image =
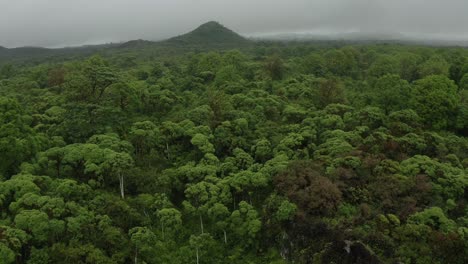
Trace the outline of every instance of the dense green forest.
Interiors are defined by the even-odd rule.
[[[468,50],[461,48],[374,44],[252,42],[212,23],[192,33],[159,43],[140,41],[92,49],[93,55],[79,51],[32,58],[2,57],[0,75],[0,263],[149,263],[435,263],[465,264],[468,257],[468,211],[467,206],[468,164]]]

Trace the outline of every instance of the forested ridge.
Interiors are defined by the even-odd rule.
[[[148,56],[145,42],[137,41],[125,48],[93,55],[39,61],[1,62],[0,80],[0,263],[302,263],[465,263],[468,258],[468,211],[466,206],[468,177],[468,50],[461,48],[383,45],[253,42],[244,47],[204,50],[197,46],[185,46],[179,50],[162,45]],[[192,34],[186,39],[179,37],[172,41],[186,44],[200,36]],[[217,37],[212,40],[241,38],[234,35]]]

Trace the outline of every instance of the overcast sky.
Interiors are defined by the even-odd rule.
[[[57,47],[75,45],[125,41],[135,39],[159,40],[184,33],[204,22],[215,20],[244,35],[278,32],[279,33],[313,31],[337,33],[342,32],[397,32],[444,38],[462,39],[468,37],[468,0],[0,0],[0,45],[8,47],[31,46]]]

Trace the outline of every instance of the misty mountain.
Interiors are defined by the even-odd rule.
[[[56,49],[37,47],[28,47],[10,48],[12,49],[4,48],[0,48],[0,64],[5,63],[11,61],[21,61],[39,59],[50,58],[56,58],[76,56],[84,56],[92,54],[108,48],[116,46],[115,44],[104,44],[100,45],[95,45],[75,47],[57,48]]]
[[[219,23],[214,21],[211,21],[201,25],[194,30],[188,33],[166,40],[171,43],[182,44],[245,44],[249,42],[248,40],[237,33],[224,26]]]
[[[250,39],[256,41],[272,41],[291,42],[289,41],[298,42],[321,41],[338,41],[352,43],[394,43],[418,45],[437,46],[455,46],[468,47],[468,41],[461,39],[443,39],[432,36],[416,35],[404,34],[399,32],[385,31],[377,32],[371,31],[367,32],[363,31],[361,32],[332,32],[324,33],[296,32],[277,33],[259,34],[253,34],[249,36]]]
[[[355,43],[391,43],[414,44],[445,46],[467,46],[467,43],[463,41],[436,40],[427,38],[411,38],[403,34],[392,32],[362,32],[340,33],[324,33],[320,34],[306,33],[286,33],[255,35],[249,36],[249,38],[244,37],[219,23],[214,21],[210,21],[185,34],[181,35],[161,41],[151,41],[139,39],[121,43],[115,43],[96,45],[89,45],[77,47],[55,48],[30,47],[8,48],[0,46],[0,64],[6,63],[10,61],[23,61],[39,59],[52,58],[62,59],[74,56],[88,56],[98,52],[112,53],[112,52],[150,49],[173,49],[179,52],[190,51],[197,51],[209,49],[226,49],[247,47],[258,42],[267,41],[295,42],[300,41],[317,41]]]
[[[92,54],[98,52],[110,52],[124,50],[136,50],[156,48],[192,49],[199,50],[209,48],[239,48],[247,45],[252,42],[217,22],[212,21],[201,25],[192,31],[182,35],[158,42],[139,39],[121,43],[117,43],[97,45],[89,45],[77,47],[58,48],[54,49],[38,47],[4,48],[0,48],[0,63],[13,60],[25,60],[58,57],[83,56]]]
[[[146,47],[150,45],[154,45],[156,43],[153,41],[151,41],[139,39],[138,40],[134,40],[128,41],[118,45],[118,48],[127,49],[138,48],[142,48]]]

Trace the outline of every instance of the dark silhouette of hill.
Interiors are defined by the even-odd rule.
[[[273,36],[262,38],[245,38],[237,33],[215,21],[211,21],[201,25],[192,31],[163,41],[133,40],[127,42],[96,45],[89,45],[77,47],[56,48],[54,49],[38,47],[30,47],[8,48],[0,46],[0,65],[6,63],[12,62],[54,60],[64,60],[68,58],[75,57],[88,56],[96,53],[111,54],[115,53],[152,54],[178,54],[186,52],[197,52],[209,50],[221,50],[243,48],[249,48],[256,44],[282,42],[289,42],[293,43],[297,42],[341,45],[350,44],[367,44],[396,43],[412,45],[461,46],[466,46],[466,43],[451,42],[449,41],[441,42],[414,40],[405,40],[401,36],[401,40],[397,37],[382,36],[376,37],[372,35],[371,37],[361,35],[344,38],[336,36],[323,36],[315,38],[305,37],[293,35],[288,35],[277,37]]]
[[[200,26],[191,32],[159,42],[144,40],[134,40],[122,43],[118,43],[97,45],[91,45],[76,47],[71,47],[51,49],[48,48],[34,47],[5,48],[0,46],[0,61],[6,62],[9,61],[23,61],[33,59],[62,58],[76,56],[84,56],[99,52],[111,53],[115,52],[138,51],[156,49],[165,49],[169,48],[176,52],[183,52],[189,50],[197,49],[238,48],[243,47],[252,42],[241,36],[235,32],[229,29],[217,22],[211,21]]]
[[[219,23],[214,21],[210,21],[200,26],[194,30],[188,33],[172,38],[166,41],[175,44],[184,44],[195,45],[199,44],[214,45],[233,45],[238,44],[243,45],[249,43],[250,41],[231,30],[227,28]]]
[[[37,59],[66,58],[77,56],[83,56],[90,55],[99,51],[108,50],[112,47],[116,47],[116,44],[104,44],[102,45],[89,45],[76,47],[56,48],[28,47],[8,48],[0,47],[0,64],[5,63],[11,61],[27,61],[32,59],[36,60]]]
[[[131,48],[141,48],[146,47],[150,45],[154,45],[156,42],[146,40],[138,39],[139,40],[134,40],[128,41],[118,45],[118,48],[126,48],[124,49]]]

